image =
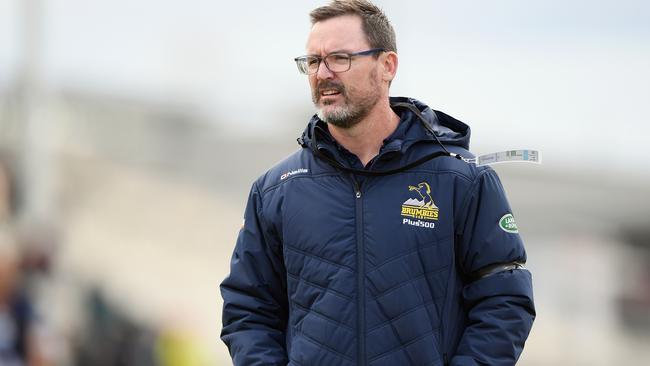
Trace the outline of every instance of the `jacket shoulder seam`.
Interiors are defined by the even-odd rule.
[[[310,175],[299,175],[290,177],[283,180],[270,186],[265,188],[262,192],[262,194],[265,194],[270,191],[292,180],[297,179],[319,178],[325,176],[337,176],[341,175],[337,172],[327,172],[325,173],[321,173]]]
[[[471,178],[464,174],[455,170],[446,169],[444,170],[440,170],[426,169],[420,168],[422,169],[418,169],[408,170],[408,172],[416,172],[431,173],[435,174],[442,173],[452,174],[458,176],[458,177],[463,179],[469,183],[473,182],[472,178]]]

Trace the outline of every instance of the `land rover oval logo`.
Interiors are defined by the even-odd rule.
[[[508,213],[501,218],[499,222],[499,225],[501,229],[509,233],[518,233],[518,229],[513,216],[512,214]]]

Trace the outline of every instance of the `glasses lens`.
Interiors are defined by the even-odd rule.
[[[304,57],[300,57],[295,59],[296,64],[299,71],[299,72],[303,74],[308,74],[307,63]]]
[[[312,74],[317,72],[319,67],[320,61],[319,57],[310,56],[305,57],[307,73]]]
[[[320,61],[318,57],[312,56],[304,56],[295,59],[298,68],[301,73],[309,75],[317,72],[319,65]]]
[[[325,58],[328,68],[333,72],[344,72],[350,69],[350,56],[346,54],[330,54]]]

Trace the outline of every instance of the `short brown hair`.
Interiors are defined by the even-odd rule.
[[[381,48],[387,51],[397,52],[395,32],[393,28],[385,14],[380,8],[368,1],[364,0],[333,0],[330,4],[314,9],[310,14],[312,25],[318,22],[345,15],[358,15],[362,20],[362,27],[371,48]]]

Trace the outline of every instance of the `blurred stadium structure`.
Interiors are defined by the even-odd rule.
[[[37,23],[35,33],[27,32],[23,65],[0,86],[0,150],[15,178],[15,194],[4,195],[2,205],[16,205],[2,225],[11,225],[23,255],[24,282],[39,314],[38,336],[45,357],[54,365],[126,365],[201,366],[230,364],[225,347],[218,341],[221,301],[217,286],[226,273],[250,183],[269,166],[299,147],[294,140],[310,113],[307,100],[294,99],[295,115],[288,116],[296,131],[279,139],[226,137],[221,129],[225,123],[186,100],[78,87],[50,88],[41,76]],[[650,177],[630,172],[630,178],[587,166],[546,164],[540,166],[518,165],[495,165],[507,190],[530,256],[528,265],[534,276],[538,317],[519,365],[526,366],[647,364],[650,360],[650,219]],[[37,1],[28,0],[25,10],[25,24],[38,15]],[[637,168],[647,169],[647,162],[640,162]]]

